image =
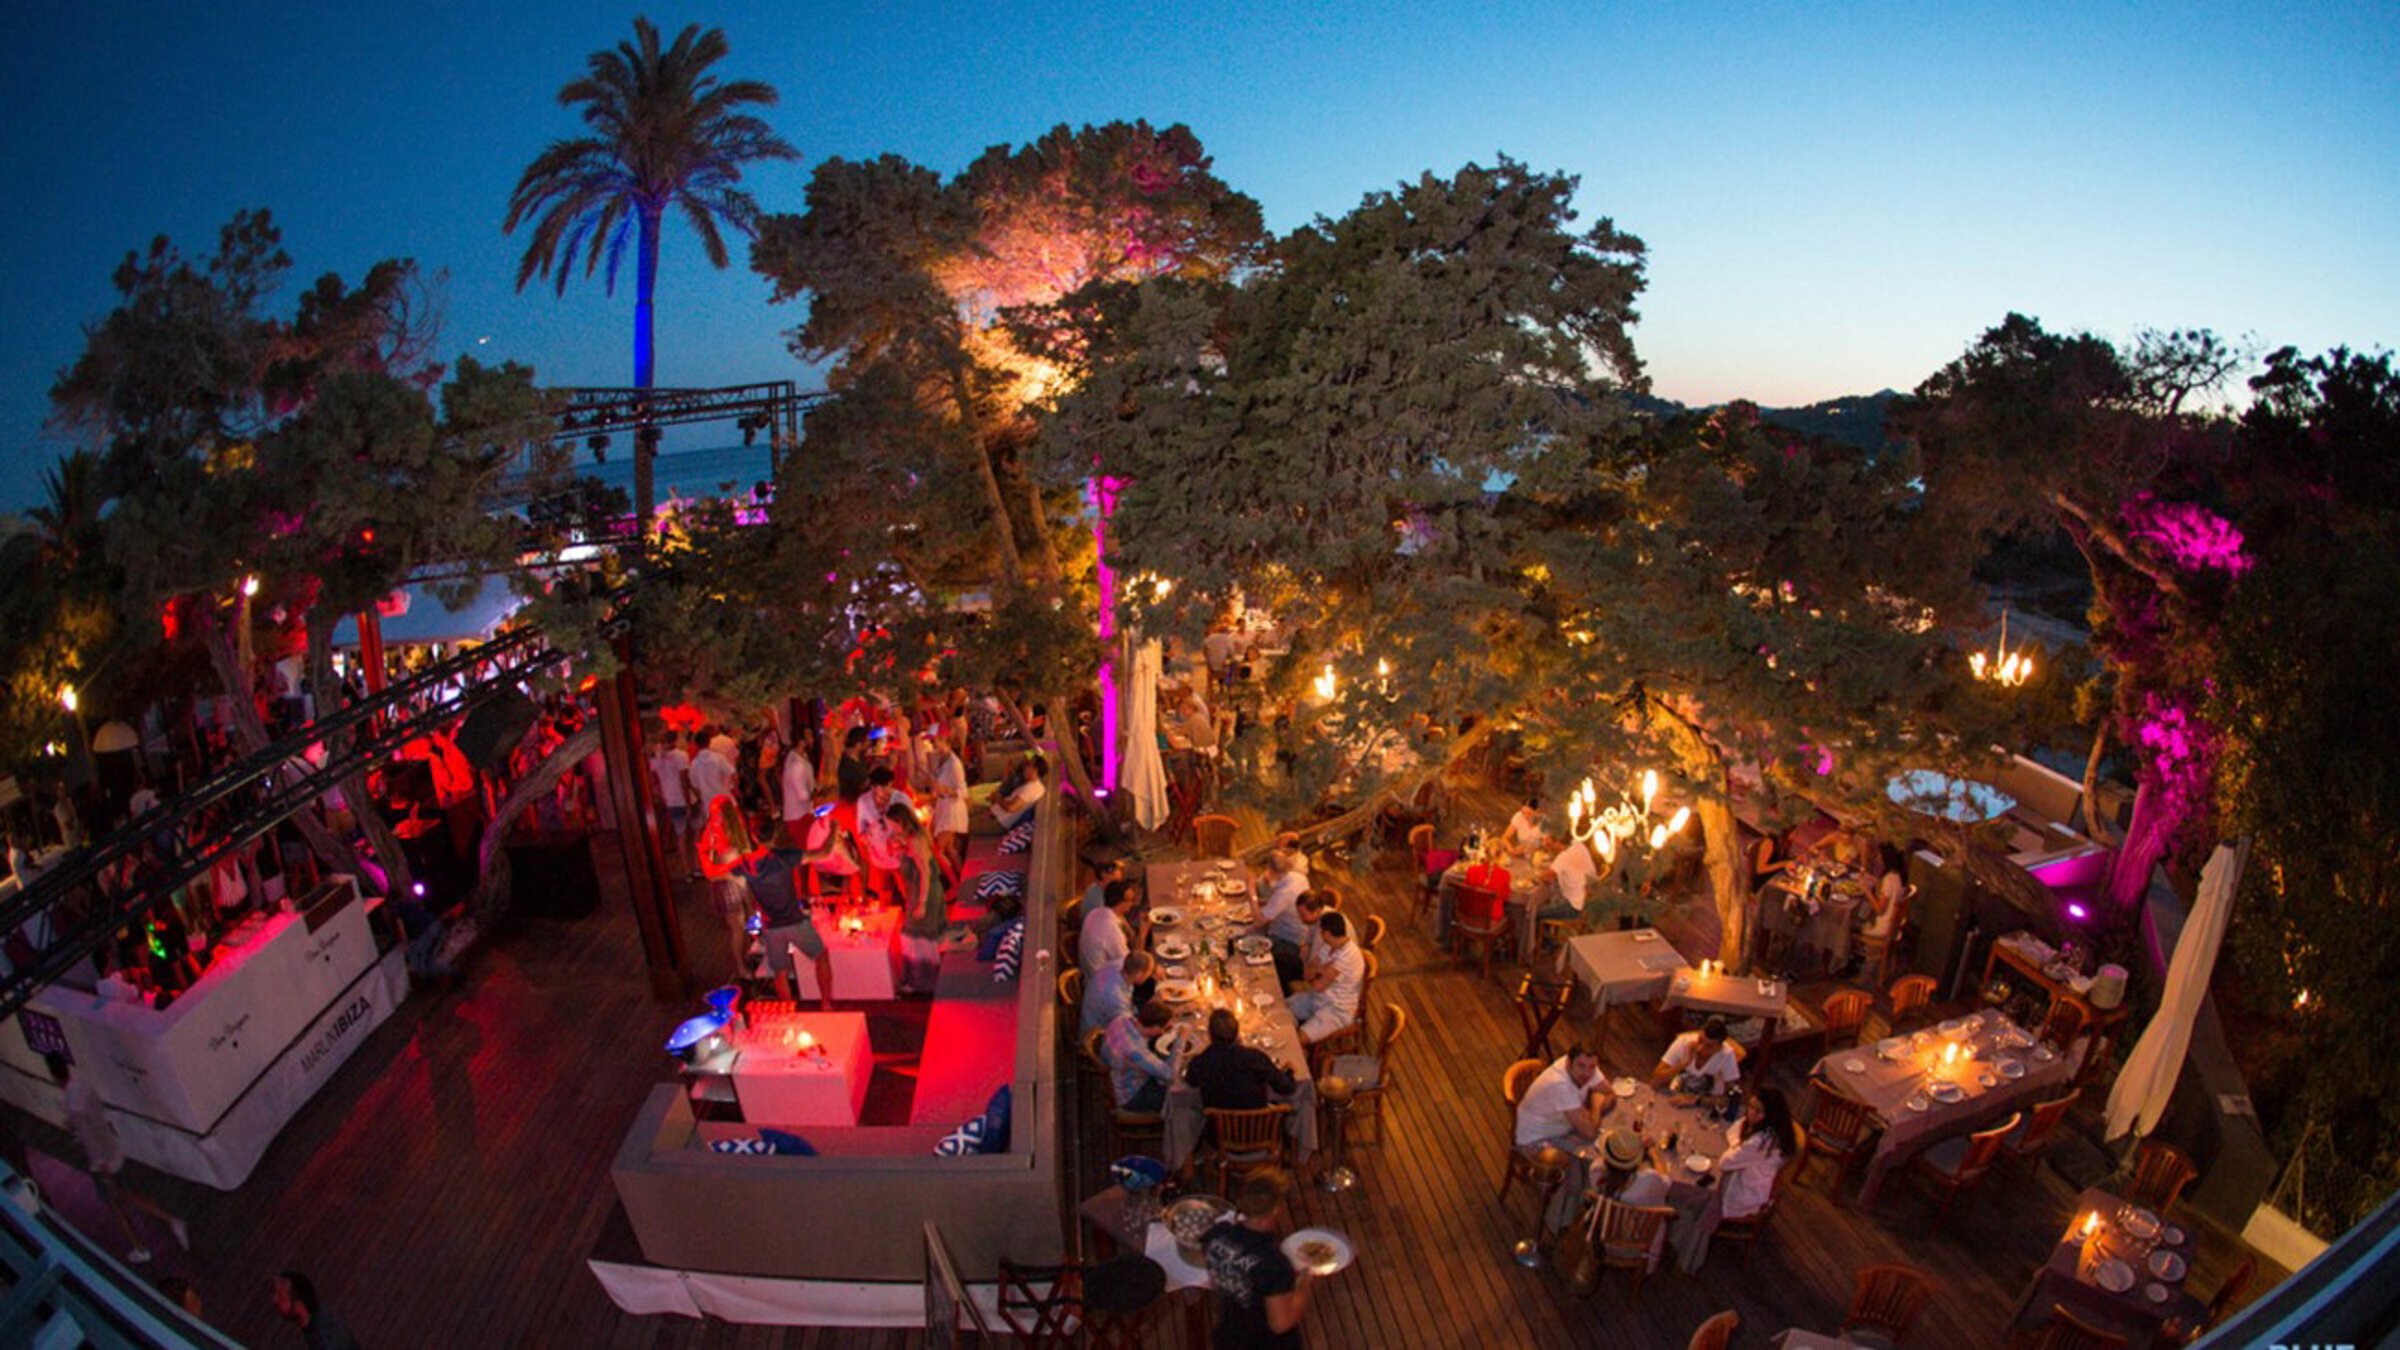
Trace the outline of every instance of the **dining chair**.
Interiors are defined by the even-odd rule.
[[[2080,1095],[2082,1089],[2074,1089],[2062,1097],[2036,1103],[2019,1127],[2001,1145],[2001,1161],[2016,1164],[2038,1159],[2054,1144],[2068,1114]]]
[[[1436,880],[1431,874],[1431,856],[1435,835],[1434,826],[1430,824],[1419,824],[1409,828],[1407,840],[1412,863],[1415,894],[1414,917],[1421,919],[1436,895]]]
[[[2062,1305],[2053,1304],[2047,1322],[2025,1343],[2033,1350],[2125,1350],[2129,1343],[2128,1338],[2083,1321]]]
[[[1770,1223],[1780,1206],[1785,1191],[1799,1171],[1799,1164],[1807,1155],[1807,1128],[1794,1123],[1795,1149],[1794,1156],[1779,1163],[1766,1205],[1754,1213],[1743,1217],[1722,1219],[1712,1238],[1712,1253],[1716,1242],[1733,1241],[1742,1244],[1742,1265],[1747,1268],[1752,1250],[1763,1242]]]
[[[1232,856],[1237,823],[1234,817],[1220,814],[1204,814],[1196,817],[1193,822],[1195,843],[1194,852],[1199,858],[1224,858]]]
[[[1923,1272],[1906,1264],[1888,1263],[1865,1267],[1856,1272],[1853,1299],[1837,1335],[1848,1340],[1856,1330],[1881,1338],[1885,1343],[1895,1345],[1903,1338],[1928,1303],[1933,1290],[1931,1278]]]
[[[2052,1002],[2038,1034],[2038,1039],[2056,1046],[2061,1056],[2074,1063],[2074,1047],[2078,1038],[2082,1036],[2090,1018],[2079,1002],[2061,997]],[[2079,1079],[2081,1065],[2077,1064]]]
[[[1633,1276],[1628,1305],[1638,1302],[1639,1291],[1649,1271],[1659,1239],[1676,1212],[1669,1206],[1630,1206],[1607,1196],[1600,1196],[1592,1216],[1591,1245],[1603,1271],[1612,1268],[1629,1270]],[[1600,1282],[1596,1280],[1584,1296],[1588,1298],[1596,1293]]]
[[[1567,1012],[1575,992],[1575,984],[1570,980],[1542,980],[1529,970],[1520,979],[1515,1004],[1526,1037],[1521,1055],[1530,1059],[1538,1056],[1545,1062],[1554,1057],[1549,1040],[1550,1034]]]
[[[2132,1179],[2126,1197],[2132,1204],[2149,1209],[2163,1217],[2169,1212],[2185,1188],[2197,1175],[2197,1168],[2183,1151],[2153,1137],[2144,1137],[2137,1148]]]
[[[1067,969],[1058,976],[1057,985],[1058,995],[1063,1008],[1070,1013],[1080,1009],[1084,992],[1085,975],[1081,969]]]
[[[1828,996],[1823,1005],[1823,1016],[1826,1051],[1855,1045],[1873,1002],[1872,995],[1863,989],[1841,989]]]
[[[1861,955],[1861,978],[1870,988],[1882,986],[1886,976],[1891,952],[1906,929],[1917,887],[1912,884],[1906,888],[1896,904],[1896,910],[1883,935],[1862,932],[1858,938]]]
[[[1357,940],[1363,952],[1372,957],[1388,931],[1387,921],[1380,915],[1370,915],[1360,924]]]
[[[1455,909],[1449,939],[1453,950],[1463,946],[1480,951],[1482,976],[1488,979],[1494,950],[1509,940],[1510,930],[1505,897],[1488,888],[1462,884],[1456,887]]]
[[[1328,1072],[1330,1063],[1336,1058],[1361,1054],[1363,1035],[1362,1019],[1353,1019],[1352,1023],[1304,1046],[1312,1077],[1321,1077]],[[1364,1002],[1362,983],[1362,1007]]]
[[[1807,1143],[1799,1160],[1802,1167],[1817,1156],[1832,1159],[1837,1167],[1832,1190],[1837,1194],[1852,1163],[1869,1152],[1873,1137],[1881,1128],[1876,1116],[1865,1104],[1844,1094],[1822,1079],[1811,1079],[1813,1106],[1808,1125]]]
[[[1022,1265],[1001,1257],[998,1262],[997,1310],[1002,1321],[1020,1344],[1043,1350],[1068,1350],[1078,1344],[1080,1292],[1079,1269],[1075,1264],[1049,1265]]]
[[[1385,1004],[1379,1035],[1374,1038],[1372,1052],[1338,1056],[1329,1063],[1328,1072],[1352,1084],[1353,1097],[1348,1119],[1352,1124],[1365,1119],[1374,1120],[1376,1142],[1381,1140],[1380,1121],[1383,1099],[1394,1083],[1394,1051],[1407,1029],[1407,1012],[1400,1004]]]
[[[1110,1116],[1111,1147],[1113,1156],[1122,1157],[1132,1154],[1158,1156],[1164,1153],[1166,1129],[1165,1118],[1162,1113],[1136,1112],[1112,1105]]]
[[[1286,1122],[1294,1110],[1289,1103],[1275,1103],[1255,1110],[1207,1109],[1206,1116],[1210,1135],[1215,1144],[1218,1194],[1230,1196],[1232,1180],[1265,1166],[1288,1166]]]
[[[1504,1203],[1512,1185],[1521,1179],[1539,1191],[1543,1180],[1530,1158],[1516,1148],[1514,1141],[1515,1110],[1533,1079],[1548,1066],[1545,1060],[1526,1058],[1512,1063],[1502,1074],[1501,1088],[1504,1101],[1508,1108],[1508,1128],[1504,1133],[1504,1171],[1498,1194],[1499,1202]]]
[[[2255,1275],[2256,1256],[2247,1255],[2219,1286],[2208,1302],[2205,1317],[2194,1331],[2194,1338],[2218,1325],[2239,1301]]]
[[[1892,1014],[1895,1021],[1927,1007],[1937,986],[1936,978],[1923,974],[1911,974],[1893,983],[1889,991]]]
[[[1979,1187],[1997,1157],[2000,1146],[2021,1117],[2019,1113],[1986,1130],[1937,1142],[1910,1160],[1909,1173],[1942,1194],[1934,1221],[1942,1222],[1958,1197]]]
[[[1687,1350],[1727,1350],[1740,1319],[1737,1311],[1727,1310],[1710,1317],[1695,1330],[1687,1345]]]

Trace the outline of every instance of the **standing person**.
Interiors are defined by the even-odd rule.
[[[858,799],[855,809],[855,832],[867,869],[866,888],[870,896],[898,900],[899,894],[896,874],[903,849],[890,818],[893,809],[910,805],[895,787],[895,774],[889,765],[877,765],[870,771],[868,791]]]
[[[837,793],[844,803],[853,803],[868,789],[870,728],[861,724],[851,726],[843,733],[842,750],[836,770]]]
[[[1217,1292],[1217,1322],[1213,1345],[1220,1350],[1299,1350],[1303,1343],[1300,1331],[1315,1277],[1311,1271],[1298,1270],[1282,1251],[1275,1235],[1293,1183],[1284,1169],[1269,1166],[1248,1174],[1234,1196],[1239,1222],[1222,1223],[1208,1233],[1203,1243],[1211,1280]]]
[[[693,792],[691,805],[696,815],[704,821],[709,819],[716,799],[734,794],[738,772],[729,749],[732,741],[721,733],[706,738],[706,743],[691,757],[688,778]]]
[[[786,841],[793,848],[806,848],[809,819],[813,810],[816,791],[816,773],[806,735],[796,737],[785,753],[780,776],[780,807]]]
[[[750,880],[750,892],[759,910],[765,962],[779,998],[789,1000],[797,998],[795,952],[811,961],[816,975],[821,1009],[832,1009],[832,970],[828,948],[814,924],[812,909],[801,882],[804,869],[818,859],[802,850],[779,846],[757,864]]]
[[[689,784],[691,757],[682,747],[682,734],[669,730],[654,746],[649,765],[655,780],[662,812],[668,824],[668,844],[670,852],[684,867],[687,877],[699,875],[690,861],[695,855]]]
[[[752,903],[750,889],[744,874],[767,850],[754,847],[736,801],[729,793],[714,797],[698,846],[702,870],[709,882],[712,903],[726,930],[734,973],[732,977],[737,982],[747,978],[748,921]]]
[[[139,1209],[168,1227],[180,1245],[189,1251],[189,1239],[185,1223],[145,1196],[124,1187],[119,1178],[126,1160],[121,1141],[97,1091],[84,1076],[76,1074],[68,1058],[54,1051],[43,1056],[51,1077],[64,1091],[68,1129],[84,1156],[85,1166],[106,1205],[123,1230],[130,1245],[126,1259],[135,1265],[149,1262],[153,1255],[142,1243],[128,1209]]]
[[[274,1277],[274,1299],[277,1313],[298,1325],[310,1350],[358,1350],[358,1343],[346,1326],[322,1306],[311,1279],[299,1271],[287,1270]]]
[[[932,997],[939,974],[941,941],[948,926],[946,896],[933,853],[931,837],[916,813],[906,801],[895,801],[889,805],[886,818],[898,845],[896,877],[902,908],[903,977],[898,991],[903,995],[917,994]]]
[[[964,863],[964,852],[969,826],[967,778],[958,735],[951,732],[938,743],[932,787],[932,830],[940,858],[954,882]]]

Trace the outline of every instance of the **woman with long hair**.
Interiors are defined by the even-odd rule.
[[[941,940],[948,926],[946,896],[927,829],[909,804],[896,798],[887,809],[887,818],[902,845],[896,871],[902,906],[901,928],[903,967],[899,993],[933,996],[939,972]]]
[[[743,873],[767,850],[755,844],[733,793],[715,796],[698,842],[699,861],[710,888],[712,904],[725,928],[736,982],[747,977],[748,924],[753,902]]]
[[[1718,1180],[1710,1203],[1697,1222],[1675,1237],[1682,1271],[1695,1273],[1705,1261],[1709,1240],[1720,1220],[1748,1218],[1761,1212],[1771,1202],[1776,1175],[1799,1154],[1799,1138],[1788,1100],[1779,1087],[1761,1087],[1746,1100],[1734,1147],[1718,1160],[1714,1170]]]

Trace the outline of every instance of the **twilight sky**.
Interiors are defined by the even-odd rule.
[[[693,20],[725,27],[733,54],[719,70],[782,90],[771,119],[804,161],[760,170],[752,185],[767,210],[793,210],[816,160],[895,152],[950,173],[991,143],[1027,141],[1053,125],[1136,118],[1191,124],[1228,182],[1260,199],[1273,230],[1349,209],[1364,192],[1501,153],[1580,175],[1586,216],[1611,215],[1652,250],[1636,341],[1660,394],[1694,403],[1740,396],[1778,405],[1915,384],[2011,309],[2119,338],[2141,327],[2204,326],[2271,346],[2388,348],[2400,337],[2400,30],[2374,4],[1897,6],[1363,5],[627,5],[551,0],[475,6],[95,3],[20,7],[0,56],[0,159],[27,192],[0,231],[0,512],[30,504],[60,443],[43,429],[50,381],[113,299],[107,277],[120,257],[162,231],[199,254],[238,207],[271,207],[296,262],[292,286],[399,254],[446,275],[443,351],[527,360],[552,384],[623,384],[630,380],[630,291],[512,289],[521,243],[498,229],[515,176],[548,141],[579,130],[554,92],[647,11],[668,35]],[[713,274],[690,236],[670,225],[660,283],[659,382],[700,386],[800,376],[779,335],[798,321],[743,264]]]

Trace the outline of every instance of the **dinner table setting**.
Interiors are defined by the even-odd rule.
[[[2185,1288],[2196,1252],[2196,1233],[2095,1186],[2080,1193],[2073,1214],[2046,1262],[2037,1270],[2019,1304],[2015,1324],[2030,1331],[2046,1323],[2054,1308],[2064,1307],[2081,1321],[2126,1337],[2129,1347],[2181,1344],[2185,1333],[2206,1320],[2205,1302]]]
[[[1985,1010],[1907,1034],[1888,1037],[1874,1045],[1831,1052],[1817,1063],[1811,1076],[1870,1108],[1883,1127],[1862,1185],[1860,1204],[1872,1204],[1889,1172],[1935,1142],[1974,1131],[2052,1094],[2072,1076],[2072,1069],[2057,1047],[2042,1042],[1997,1011]]]
[[[1145,873],[1149,898],[1150,950],[1158,964],[1157,997],[1168,1006],[1173,1021],[1156,1044],[1161,1057],[1171,1058],[1180,1041],[1196,1050],[1205,1045],[1208,1015],[1219,1007],[1233,1011],[1240,1023],[1243,1042],[1261,1050],[1294,1076],[1296,1087],[1290,1099],[1295,1163],[1306,1163],[1317,1144],[1316,1091],[1298,1026],[1282,990],[1267,938],[1253,931],[1258,921],[1254,884],[1230,858],[1150,865]],[[1179,1170],[1197,1149],[1207,1123],[1198,1090],[1180,1081],[1170,1086],[1164,1113],[1166,1162]]]
[[[1776,874],[1760,892],[1759,921],[1761,928],[1781,942],[1788,943],[1793,959],[1806,950],[1818,959],[1807,968],[1787,962],[1794,969],[1841,970],[1849,959],[1851,930],[1860,906],[1866,902],[1870,883],[1864,872],[1837,862],[1813,860]]]
[[[1669,1204],[1677,1212],[1668,1232],[1666,1248],[1679,1251],[1685,1247],[1687,1229],[1701,1221],[1713,1196],[1716,1163],[1733,1148],[1739,1121],[1738,1107],[1726,1115],[1723,1098],[1699,1097],[1661,1089],[1640,1074],[1598,1079],[1594,1086],[1611,1103],[1599,1120],[1600,1131],[1629,1128],[1642,1138],[1646,1149],[1656,1147],[1668,1157]],[[1567,1181],[1576,1194],[1595,1183],[1603,1165],[1596,1139],[1573,1149],[1574,1166]]]

